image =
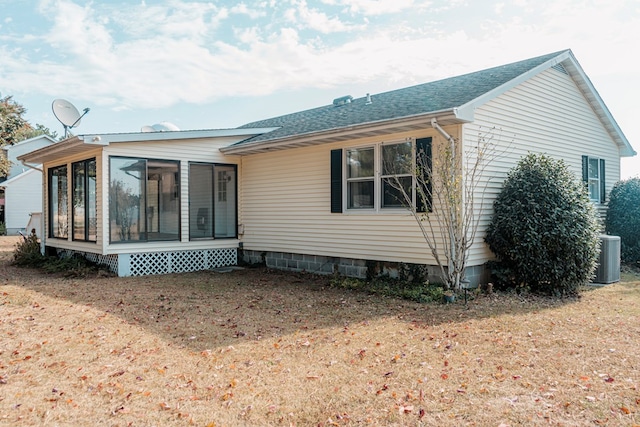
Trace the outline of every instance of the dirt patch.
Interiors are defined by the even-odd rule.
[[[429,425],[448,426],[471,425],[632,425],[640,423],[640,354],[640,286],[637,282],[613,285],[587,291],[578,299],[561,301],[505,295],[478,296],[467,305],[419,304],[331,288],[326,277],[256,269],[128,278],[67,279],[9,266],[7,249],[0,250],[0,339],[0,422],[21,425],[193,425],[230,426]],[[14,248],[2,238],[0,248]]]

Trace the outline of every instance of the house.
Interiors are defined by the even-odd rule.
[[[363,277],[375,263],[390,271],[399,264],[435,265],[415,220],[405,208],[390,198],[382,159],[389,150],[415,157],[416,149],[436,153],[441,145],[453,141],[460,155],[478,145],[478,134],[492,128],[514,137],[495,140],[503,155],[479,178],[488,182],[482,203],[476,207],[481,230],[470,251],[466,276],[472,283],[486,280],[485,262],[493,257],[483,241],[482,229],[491,219],[491,205],[507,172],[528,152],[538,152],[563,159],[578,176],[584,176],[593,203],[603,212],[606,208],[606,196],[620,175],[620,157],[636,154],[570,50],[566,50],[486,70],[393,91],[356,98],[347,95],[318,108],[250,123],[235,129],[200,131],[91,135],[79,136],[21,156],[27,163],[42,163],[46,175],[45,246],[61,251],[79,252],[108,265],[121,275],[154,274],[194,270],[236,264],[238,258],[278,268]],[[416,184],[411,171],[398,169],[409,189]]]
[[[42,212],[42,172],[25,166],[18,161],[19,156],[34,150],[54,144],[56,140],[46,135],[40,135],[20,142],[16,144],[2,147],[3,154],[11,163],[11,167],[5,181],[0,182],[0,191],[4,191],[4,219],[8,235],[14,235],[19,231],[25,230],[32,214]],[[41,165],[35,165],[37,169]]]

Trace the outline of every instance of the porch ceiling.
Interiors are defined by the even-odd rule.
[[[17,157],[19,161],[35,165],[54,161],[62,156],[71,156],[76,154],[80,154],[94,148],[96,146],[87,145],[77,136],[69,139],[34,151]]]

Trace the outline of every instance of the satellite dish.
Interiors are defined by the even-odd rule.
[[[172,131],[177,131],[181,130],[174,124],[166,121],[151,126],[154,130],[159,132]]]
[[[65,132],[64,137],[66,138],[68,133],[68,129],[78,126],[82,117],[87,114],[90,110],[89,108],[84,108],[82,115],[73,104],[66,100],[62,99],[55,99],[52,104],[52,109],[55,116],[63,125]]]
[[[141,131],[142,132],[154,132],[156,131],[152,126],[144,125],[146,126],[142,126]]]

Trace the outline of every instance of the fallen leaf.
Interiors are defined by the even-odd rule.
[[[160,402],[162,403],[159,403],[160,408],[163,410],[169,410],[170,408],[170,406],[164,402]]]
[[[412,412],[414,408],[412,405],[407,405],[409,406],[400,406],[399,409],[400,414],[407,414]]]

